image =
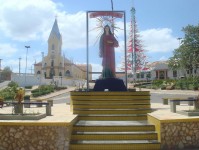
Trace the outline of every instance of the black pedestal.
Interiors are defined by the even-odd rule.
[[[127,91],[127,89],[125,85],[124,84],[123,80],[115,78],[108,78],[104,79],[100,79],[96,80],[96,82],[93,90],[96,91],[105,91],[105,89],[108,89],[108,91]]]

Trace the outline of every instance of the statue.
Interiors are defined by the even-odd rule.
[[[109,25],[107,25],[104,27],[104,31],[102,35],[101,36],[99,45],[100,53],[99,51],[99,56],[102,57],[102,68],[103,66],[102,74],[102,78],[114,78],[115,76],[115,52],[114,48],[119,46],[117,41],[112,33]]]

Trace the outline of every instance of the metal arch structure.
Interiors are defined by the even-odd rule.
[[[100,72],[89,72],[89,18],[93,18],[101,16],[108,16],[118,18],[123,18],[124,26],[123,25],[124,31],[124,49],[125,67],[125,71],[123,72],[115,72],[118,73],[125,73],[125,84],[127,88],[127,61],[126,57],[127,53],[126,38],[126,16],[125,11],[87,11],[86,14],[86,43],[87,49],[86,47],[87,54],[86,52],[87,64],[87,91],[89,91],[89,74],[95,74]]]

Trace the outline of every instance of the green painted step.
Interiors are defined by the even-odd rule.
[[[124,132],[127,131],[125,132],[136,131],[154,131],[155,129],[156,128],[152,125],[148,125],[146,126],[113,126],[115,127],[111,126],[73,126],[73,131],[86,131],[95,132],[99,131],[100,133],[100,131],[105,132],[116,132],[116,131],[120,132]]]
[[[157,133],[153,132],[91,132],[74,132],[72,135],[71,140],[102,140],[156,140],[157,138]]]

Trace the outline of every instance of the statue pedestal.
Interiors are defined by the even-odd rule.
[[[110,91],[127,91],[127,89],[122,79],[112,78],[108,78],[104,79],[100,79],[96,80],[96,81],[93,91],[107,91],[105,90]]]

